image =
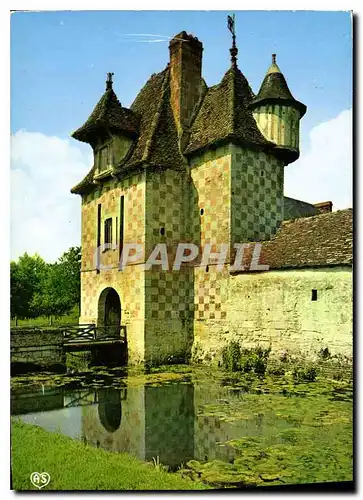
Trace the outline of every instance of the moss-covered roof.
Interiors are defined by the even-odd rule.
[[[143,162],[149,166],[155,166],[177,168],[183,164],[183,158],[179,148],[179,141],[175,122],[170,102],[170,75],[169,66],[165,70],[151,77],[140,92],[131,106],[131,110],[141,116],[139,137],[129,157],[119,165],[119,169],[125,169]]]
[[[71,193],[76,194],[82,194],[88,191],[94,186],[93,181],[94,176],[95,172],[95,165],[93,165],[89,172],[87,174],[81,181],[71,188]]]
[[[287,197],[284,197],[284,220],[289,220],[298,218],[303,217],[307,217],[319,214],[319,210],[313,205],[303,201]]]
[[[283,222],[275,236],[269,241],[263,242],[259,263],[269,265],[271,269],[294,268],[346,265],[353,265],[353,209],[347,209]]]
[[[265,139],[255,121],[250,106],[254,99],[254,95],[245,77],[237,67],[230,67],[219,84],[208,89],[203,79],[201,79],[201,95],[193,113],[190,126],[179,139],[176,125],[170,101],[170,68],[168,64],[160,73],[152,75],[137,96],[130,109],[122,108],[113,90],[107,90],[84,125],[73,134],[73,138],[89,142],[89,137],[99,124],[106,124],[128,135],[133,134],[134,142],[125,158],[114,168],[116,174],[134,167],[142,167],[183,168],[186,156],[209,147],[215,146],[227,141],[239,144],[250,148],[268,150],[279,156],[283,155],[275,144]],[[93,166],[86,177],[71,190],[75,193],[81,193],[91,189],[95,169]]]
[[[274,61],[268,70],[257,95],[253,100],[251,104],[252,108],[269,103],[274,104],[282,104],[290,105],[296,108],[300,111],[301,117],[306,113],[306,106],[294,98],[289,89],[285,78],[280,69]]]
[[[89,117],[85,123],[71,135],[76,139],[85,142],[89,142],[90,134],[97,131],[98,128],[104,126],[126,134],[131,136],[136,137],[138,133],[139,123],[139,116],[129,109],[122,107],[113,89],[112,88],[106,90]]]
[[[265,139],[256,124],[251,111],[248,107],[252,100],[254,95],[246,79],[239,69],[233,67],[228,70],[219,84],[208,89],[205,95],[199,111],[191,127],[189,142],[183,153],[188,154],[227,139],[243,144],[265,149],[274,148],[274,144]]]
[[[159,73],[152,75],[140,92],[131,106],[130,113],[140,118],[138,124],[138,135],[126,157],[117,165],[115,170],[121,173],[133,167],[142,165],[150,167],[179,168],[183,165],[184,160],[180,151],[177,131],[170,102],[170,75],[169,67]],[[94,165],[84,179],[72,188],[71,192],[80,194],[92,188],[92,183],[95,170]]]

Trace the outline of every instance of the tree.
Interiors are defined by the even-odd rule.
[[[72,307],[77,304],[78,306],[80,302],[80,282],[81,260],[81,247],[72,247],[60,257],[59,262],[62,267],[61,270],[61,275],[64,293],[67,297],[70,303],[72,303]]]
[[[12,261],[10,265],[11,287],[11,317],[26,318],[37,316],[37,310],[33,307],[32,302],[34,294],[39,291],[40,284],[42,276],[44,273],[47,265],[43,259],[38,255],[30,256],[26,253],[16,262]]]
[[[50,316],[54,315],[59,316],[68,313],[74,306],[80,302],[80,279],[81,251],[80,247],[72,247],[63,254],[55,264],[45,263],[43,259],[37,255],[30,257],[26,253],[19,258],[18,262],[11,262],[11,317],[28,318],[43,315]]]

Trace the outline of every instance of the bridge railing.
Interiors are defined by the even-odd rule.
[[[96,336],[95,328],[96,328],[94,324],[76,324],[74,325],[66,325],[61,328],[63,332],[64,338],[67,341],[83,340],[86,341],[95,340]]]
[[[66,325],[61,328],[63,332],[64,338],[66,342],[86,341],[90,341],[110,339],[117,339],[126,340],[126,326],[114,325],[97,326],[94,324],[76,324],[74,325]]]

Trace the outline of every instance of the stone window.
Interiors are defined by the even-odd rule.
[[[112,218],[109,218],[105,220],[104,225],[104,243],[107,244],[112,244]]]
[[[120,198],[120,212],[119,231],[119,258],[121,259],[124,237],[124,196],[123,194]],[[116,229],[117,231],[117,227],[116,225]]]
[[[317,301],[317,289],[312,289],[312,293],[311,300],[313,301]]]

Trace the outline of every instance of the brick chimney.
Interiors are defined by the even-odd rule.
[[[200,96],[202,77],[201,79],[202,56],[203,47],[201,42],[195,37],[183,31],[171,40],[169,45],[170,57],[170,75],[171,97],[171,104],[179,135],[181,137],[182,132],[186,130],[195,107]]]
[[[327,202],[322,202],[314,204],[314,205],[318,210],[320,214],[332,212],[332,208],[333,204],[331,201],[325,201]]]

